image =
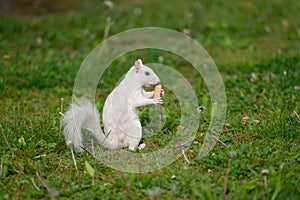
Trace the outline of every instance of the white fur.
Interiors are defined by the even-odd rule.
[[[77,151],[83,151],[82,137],[84,137],[81,131],[85,129],[91,132],[102,146],[109,149],[119,149],[125,147],[134,150],[138,145],[142,137],[142,129],[140,121],[138,117],[137,107],[153,104],[162,104],[163,102],[160,98],[156,99],[152,98],[154,92],[146,92],[143,88],[144,85],[156,85],[160,81],[156,74],[148,67],[142,64],[140,59],[135,62],[135,64],[126,74],[124,78],[120,83],[108,96],[104,105],[102,118],[104,127],[104,133],[100,126],[100,120],[99,113],[95,106],[90,101],[84,101],[78,105],[72,104],[69,110],[65,114],[63,121],[65,140],[68,145],[72,144]]]

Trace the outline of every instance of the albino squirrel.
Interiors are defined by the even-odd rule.
[[[93,134],[99,144],[108,149],[119,149],[127,146],[130,150],[134,150],[139,144],[142,137],[142,128],[137,111],[137,107],[154,104],[161,104],[164,102],[161,98],[163,95],[163,90],[158,98],[153,98],[153,92],[146,92],[143,87],[147,85],[157,85],[160,81],[156,74],[147,66],[143,65],[142,60],[138,59],[126,74],[124,78],[114,90],[110,93],[105,102],[102,115],[104,128],[104,133],[100,126],[100,118],[98,110],[91,102],[86,100],[78,105],[72,104],[68,111],[64,115],[63,121],[65,138],[67,145],[72,145],[76,151],[83,151],[83,130],[87,130]],[[138,147],[143,148],[146,144],[142,144]]]

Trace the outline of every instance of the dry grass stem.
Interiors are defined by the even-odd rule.
[[[187,163],[190,164],[190,162],[187,157],[185,153],[185,151],[186,150],[182,149],[182,153]]]
[[[46,154],[42,154],[42,155],[35,156],[34,158],[36,159],[42,157],[46,157],[47,155]]]
[[[254,171],[248,164],[247,167],[249,170],[250,171],[256,176],[258,175],[256,171]]]
[[[52,197],[57,197],[59,195],[59,191],[54,188],[50,188],[46,183],[46,182],[43,181],[38,172],[37,170],[36,172],[36,176],[40,182],[43,186],[48,192],[51,198]]]
[[[31,178],[31,181],[34,187],[37,191],[40,191],[39,187],[36,185],[33,178]]]
[[[51,190],[47,184],[43,181],[38,172],[37,170],[36,172],[36,176],[40,182],[43,186],[43,188],[44,186],[49,193]]]
[[[217,137],[213,135],[212,136],[212,137],[223,145],[227,147],[228,146]]]
[[[74,152],[72,147],[70,148],[72,156],[72,157],[77,174],[78,172],[77,163],[75,157]]]

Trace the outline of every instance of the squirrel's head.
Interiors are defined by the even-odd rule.
[[[144,66],[141,59],[137,59],[139,60],[136,60],[133,67],[132,67],[134,72],[134,76],[136,77],[138,82],[142,85],[157,85],[160,81],[160,80],[157,76],[153,71],[153,70],[148,67],[145,64]]]

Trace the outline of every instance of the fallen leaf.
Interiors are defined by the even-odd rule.
[[[242,124],[245,125],[246,125],[247,121],[251,118],[248,116],[246,116],[242,118]]]

